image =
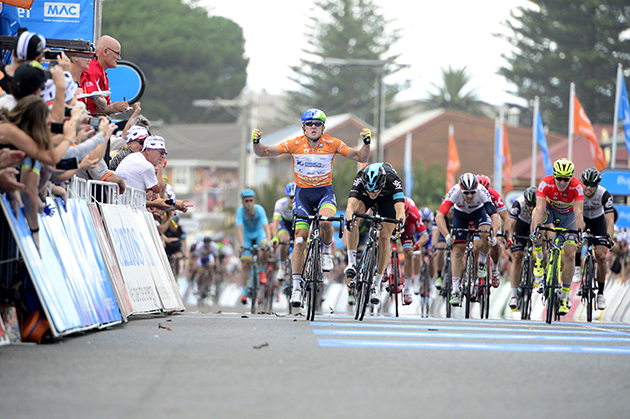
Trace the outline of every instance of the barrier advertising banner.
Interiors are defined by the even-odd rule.
[[[20,23],[22,27],[26,27],[30,31],[40,34],[47,38],[72,40],[78,38],[89,41],[94,42],[95,0],[34,0],[30,10],[23,9],[19,9]]]

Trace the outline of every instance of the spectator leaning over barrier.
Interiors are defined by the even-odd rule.
[[[0,99],[0,108],[6,108],[10,110],[15,107],[16,101],[12,94],[14,81],[13,77],[17,68],[23,63],[35,60],[42,62],[45,45],[45,38],[34,33],[25,31],[18,35],[12,55],[12,61],[9,65],[0,64],[0,70],[2,73],[2,77],[0,77],[0,90],[1,94]]]
[[[63,128],[64,132],[61,142],[57,146],[53,146],[53,136],[47,124],[49,113],[49,108],[41,97],[31,95],[20,100],[14,110],[7,114],[6,118],[28,134],[37,144],[39,149],[45,151],[54,150],[56,155],[63,155],[75,137],[78,114],[65,122]],[[41,162],[31,158],[26,158],[21,167],[20,180],[25,186],[21,193],[22,200],[24,204],[24,212],[35,242],[39,248],[38,235],[39,228],[37,215],[44,207],[44,203],[40,200],[38,187],[40,176]]]
[[[81,77],[81,87],[84,93],[91,93],[97,91],[110,91],[109,81],[106,72],[109,69],[117,67],[118,62],[121,58],[121,46],[119,42],[110,36],[104,35],[96,42],[95,52],[96,58],[91,61],[87,70],[84,70]],[[91,114],[97,113],[110,114],[125,112],[129,106],[126,101],[114,102],[110,102],[110,96],[104,97],[96,97],[85,99],[88,109]]]
[[[109,168],[115,171],[123,160],[132,153],[140,152],[143,148],[145,139],[151,135],[145,126],[139,125],[133,125],[128,131],[126,137],[126,144],[116,156],[110,161]]]

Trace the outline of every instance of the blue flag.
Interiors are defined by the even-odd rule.
[[[623,120],[626,145],[627,150],[630,154],[630,107],[627,90],[626,91],[625,81],[622,76],[621,83],[621,87],[620,102],[618,106],[618,119]]]
[[[541,155],[545,170],[547,176],[552,175],[553,171],[548,149],[545,135],[541,118],[540,111],[538,111],[537,120],[536,132],[537,142],[541,150]]]

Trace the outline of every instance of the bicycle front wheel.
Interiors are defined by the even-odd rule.
[[[376,262],[375,256],[377,251],[375,246],[373,245],[365,249],[360,265],[359,276],[360,291],[359,300],[357,305],[358,317],[356,314],[354,319],[363,320],[368,304],[369,306],[370,292],[374,274],[374,270]]]
[[[547,284],[548,282],[547,298],[546,317],[546,321],[549,325],[553,321],[555,313],[557,310],[556,306],[557,304],[557,290],[559,279],[559,270],[560,256],[559,251],[555,251],[552,255],[552,261],[549,267],[550,271],[547,272],[548,277]]]
[[[465,269],[464,274],[462,278],[462,283],[460,289],[464,288],[462,293],[465,300],[465,318],[470,318],[471,301],[472,293],[472,289],[474,286],[474,281],[473,277],[475,277],[473,270],[474,270],[474,258],[473,254],[467,252],[466,257]]]
[[[399,298],[399,292],[400,276],[398,255],[396,253],[392,259],[392,280],[389,287],[394,287],[390,291],[394,293],[395,312],[395,316],[399,318],[399,308],[398,304]]]
[[[532,261],[531,257],[527,256],[524,259],[522,268],[521,279],[520,283],[522,295],[521,304],[521,320],[529,320],[531,315],[531,306],[532,284]]]
[[[594,288],[595,276],[595,268],[592,256],[587,253],[585,261],[585,270],[583,279],[583,283],[582,298],[586,298],[586,307],[587,321],[592,323],[593,308],[593,304],[595,296]]]
[[[450,302],[451,297],[452,293],[452,274],[451,261],[449,258],[445,264],[443,276],[444,275],[442,287],[444,291],[444,294],[446,306],[446,317],[451,319],[452,312],[452,308]]]
[[[252,263],[251,274],[251,314],[256,314],[257,295],[258,291],[258,270],[257,265],[253,264]]]

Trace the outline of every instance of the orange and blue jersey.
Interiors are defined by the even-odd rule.
[[[296,186],[300,188],[314,188],[332,185],[332,172],[333,160],[336,154],[340,154],[345,157],[351,149],[340,139],[324,134],[313,148],[311,143],[306,136],[301,136],[283,142],[276,147],[280,154],[290,154],[292,158],[293,162],[294,175]]]

